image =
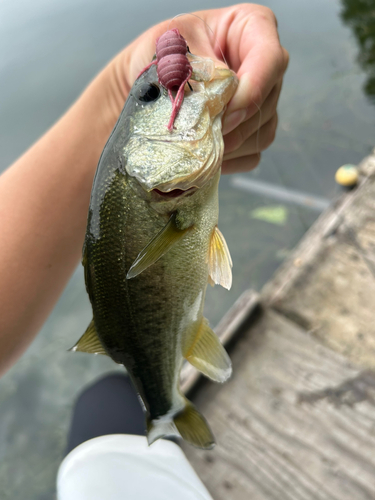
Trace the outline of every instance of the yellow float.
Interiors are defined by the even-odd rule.
[[[335,178],[336,181],[339,185],[347,187],[353,187],[358,183],[359,175],[358,169],[355,165],[347,164],[342,166],[336,171]]]

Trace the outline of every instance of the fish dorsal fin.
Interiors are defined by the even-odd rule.
[[[95,354],[99,354],[108,355],[101,343],[96,331],[96,330],[93,318],[87,329],[83,335],[76,344],[76,345],[71,348],[70,351],[74,351],[85,352]]]
[[[230,377],[232,370],[230,358],[221,343],[219,339],[209,326],[207,319],[203,318],[196,336],[192,339],[184,353],[186,360],[205,375],[215,381],[223,383]]]
[[[216,225],[211,236],[208,259],[209,271],[209,280],[210,284],[219,284],[229,290],[232,284],[232,261],[229,250],[224,237]]]
[[[175,244],[183,238],[186,233],[191,227],[182,230],[177,227],[176,222],[176,213],[173,213],[166,225],[148,244],[139,254],[131,266],[127,274],[127,279],[134,278],[156,262]]]

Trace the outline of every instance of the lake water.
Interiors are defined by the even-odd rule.
[[[375,12],[375,2],[368,1],[365,6],[357,0],[270,0],[262,3],[272,8],[278,17],[281,41],[290,53],[291,59],[279,105],[279,128],[275,143],[264,153],[259,168],[245,177],[332,200],[339,192],[334,182],[334,172],[343,163],[358,163],[374,147],[375,129],[374,109],[371,104],[375,92],[373,59],[374,35],[368,12],[362,12],[363,7]],[[144,2],[84,0],[0,0],[0,172],[4,169],[52,125],[77,97],[92,78],[119,50],[152,24],[184,11],[225,6],[226,2],[190,0],[189,4],[169,0]],[[0,381],[0,499],[52,499],[56,471],[63,454],[72,403],[82,387],[104,373],[116,369],[109,359],[65,352],[83,332],[92,316],[84,288],[82,269],[78,267],[63,295],[39,335],[23,357]],[[213,325],[246,288],[260,289],[319,214],[306,207],[287,205],[270,197],[245,192],[233,187],[233,178],[223,176],[220,189],[220,227],[229,244],[234,262],[234,285],[230,292],[218,289],[209,289],[206,306],[207,315]]]

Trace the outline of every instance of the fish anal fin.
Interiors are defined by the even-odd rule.
[[[229,290],[232,284],[232,261],[228,247],[224,237],[216,225],[212,233],[209,248],[208,263],[209,269],[210,283],[219,284]]]
[[[156,262],[166,253],[168,252],[170,248],[183,238],[190,227],[185,229],[179,229],[176,224],[176,213],[171,215],[171,216],[167,224],[148,244],[139,254],[131,266],[127,274],[127,279],[134,278]]]
[[[198,331],[196,335],[187,346],[184,353],[186,360],[205,375],[215,381],[222,383],[226,381],[230,376],[232,372],[232,368],[230,359],[227,353],[216,334],[212,330],[209,326],[207,319],[203,318]]]
[[[83,335],[75,345],[69,351],[76,351],[90,353],[95,354],[99,354],[108,355],[103,346],[97,334],[94,322],[93,318],[88,327]]]
[[[178,431],[183,439],[196,447],[206,449],[212,449],[215,444],[215,439],[211,430],[206,420],[200,412],[195,407],[192,403],[185,398],[185,408],[174,417],[173,421]]]

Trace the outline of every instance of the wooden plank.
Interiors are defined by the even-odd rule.
[[[221,342],[224,346],[234,339],[235,335],[244,324],[249,321],[259,304],[259,294],[250,288],[241,294],[241,295],[234,304],[224,316],[214,330]],[[187,362],[186,361],[181,371],[180,389],[185,394],[191,390],[199,380],[201,376],[200,372]]]
[[[205,452],[185,445],[184,451],[215,500],[360,500],[375,500],[375,376],[374,372],[363,372],[349,365],[346,359],[321,345],[298,326],[281,315],[268,310],[238,342],[231,356],[234,368],[233,378],[223,386],[208,382],[196,395],[195,402],[210,423],[218,443],[214,450]]]
[[[321,339],[326,345],[343,354],[356,364],[375,369],[375,324],[374,320],[375,298],[375,156],[371,156],[362,163],[361,169],[366,175],[357,189],[343,196],[336,205],[321,216],[297,247],[292,256],[276,274],[273,280],[266,285],[262,293],[262,302],[295,321]]]

